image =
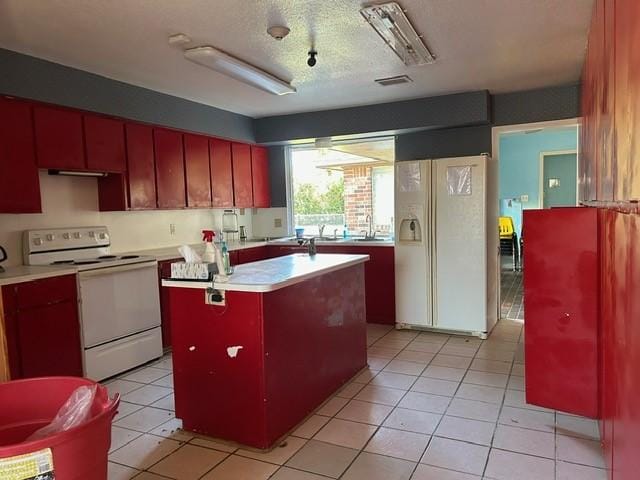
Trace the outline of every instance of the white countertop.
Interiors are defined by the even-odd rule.
[[[178,251],[178,249],[182,245],[176,245],[176,246],[134,251],[120,252],[114,254],[128,254],[145,255],[154,257],[159,261],[164,261],[179,258],[183,258]],[[233,251],[238,250],[258,247],[267,245],[267,241],[246,241],[244,242],[236,241],[226,243],[229,251]],[[196,252],[201,253],[204,251],[204,244],[202,243],[188,245],[196,250]]]
[[[219,290],[230,291],[255,292],[269,292],[293,285],[308,279],[365,262],[369,260],[369,255],[335,254],[320,254],[311,257],[306,254],[294,254],[250,263],[236,266],[233,274],[229,276],[227,282],[198,282],[167,280],[161,281],[164,287],[197,288],[204,289],[212,287]]]
[[[358,240],[351,238],[346,239],[338,238],[335,240],[331,239],[323,240],[316,239],[316,245],[321,246],[367,246],[394,247],[395,245],[394,241],[390,239],[375,240],[371,241]],[[287,238],[285,239],[273,240],[268,243],[269,245],[282,246],[295,246],[299,245],[297,240],[292,238]]]
[[[0,272],[0,286],[24,282],[70,274],[76,274],[77,270],[72,267],[58,267],[36,266],[23,266],[5,267],[5,272]]]

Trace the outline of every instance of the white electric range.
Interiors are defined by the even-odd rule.
[[[85,377],[99,381],[145,363],[162,355],[162,344],[157,261],[154,257],[133,255],[111,255],[110,250],[110,236],[106,226],[98,226],[24,231],[23,237],[24,264],[39,265],[75,267],[78,271],[79,308],[83,345]]]

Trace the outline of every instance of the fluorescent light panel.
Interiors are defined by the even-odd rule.
[[[407,66],[416,66],[434,63],[435,58],[426,46],[406,16],[399,4],[395,2],[391,2],[383,4],[375,5],[364,8],[360,11],[362,15],[388,45]]]
[[[288,83],[283,81],[268,73],[249,64],[231,56],[211,46],[204,46],[185,50],[184,54],[185,58],[193,62],[234,78],[240,81],[273,94],[280,95],[295,93],[296,89]]]

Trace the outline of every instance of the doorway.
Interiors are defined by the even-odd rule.
[[[527,267],[522,261],[522,253],[526,247],[526,232],[523,226],[524,210],[577,205],[578,155],[579,119],[564,120],[497,127],[493,127],[493,157],[498,161],[499,177],[499,193],[498,198],[501,220],[501,253],[500,290],[500,318],[524,321],[523,286],[523,270]]]
[[[541,152],[540,164],[542,171],[541,175],[542,207],[547,208],[577,205],[577,151],[565,151],[563,152]]]

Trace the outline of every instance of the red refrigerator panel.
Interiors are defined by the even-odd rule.
[[[529,210],[524,212],[523,235],[525,242],[524,300],[525,310],[526,399],[528,403],[571,413],[596,418],[599,414],[598,382],[599,352],[598,296],[599,292],[598,236],[597,209],[579,207],[544,210]]]

